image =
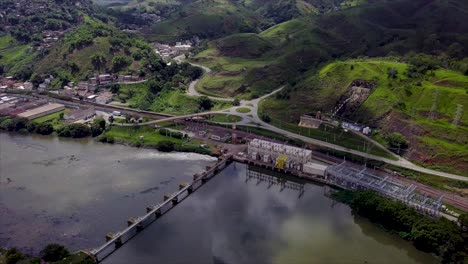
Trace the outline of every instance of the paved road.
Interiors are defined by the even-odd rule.
[[[330,143],[315,139],[293,133],[271,125],[261,120],[258,114],[259,103],[263,100],[281,91],[285,87],[282,87],[268,94],[256,99],[242,101],[240,106],[232,107],[226,110],[216,111],[212,111],[182,116],[177,116],[136,124],[115,124],[122,126],[134,126],[149,125],[164,122],[209,115],[214,114],[227,114],[236,115],[243,118],[240,122],[234,123],[237,125],[242,125],[254,127],[260,127],[285,136],[301,140],[307,143],[335,150],[352,154],[373,160],[381,161],[389,164],[403,168],[447,178],[462,181],[468,181],[468,177],[442,172],[418,166],[399,156],[396,156],[399,160],[393,160],[351,149]],[[240,113],[235,110],[240,107],[245,108],[249,108],[251,111],[247,113]]]
[[[196,90],[196,86],[200,80],[201,79],[198,79],[191,82],[188,89],[186,94],[190,96],[200,97],[202,96],[206,96],[211,99],[214,100],[223,101],[227,101],[231,102],[235,99],[233,98],[225,98],[210,96],[205,95],[200,93]],[[189,62],[186,62],[193,66],[199,67],[203,69],[205,73],[210,73],[211,69],[205,66]],[[174,60],[178,63],[184,62],[184,56],[186,55],[180,55],[174,58]]]

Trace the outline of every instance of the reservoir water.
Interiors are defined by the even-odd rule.
[[[65,245],[73,250],[96,247],[103,241],[106,233],[120,229],[125,225],[128,218],[139,215],[149,205],[161,202],[165,193],[171,193],[177,190],[179,183],[192,180],[193,174],[202,170],[216,159],[208,156],[189,153],[161,153],[157,151],[133,148],[120,145],[111,145],[99,143],[89,139],[81,140],[64,139],[55,137],[10,135],[5,133],[0,133],[0,247],[17,247],[29,253],[36,253],[48,243],[57,242]]]
[[[138,263],[284,263],[288,264],[317,263],[437,263],[434,257],[415,249],[412,245],[396,236],[388,233],[364,219],[354,216],[348,206],[335,202],[325,195],[326,187],[292,180],[286,188],[250,177],[255,169],[236,163],[231,165],[212,180],[105,260],[105,264]],[[15,246],[35,252],[49,242],[60,242],[73,250],[94,247],[103,242],[106,233],[124,228],[128,218],[144,214],[146,206],[160,202],[164,194],[177,190],[179,182],[190,180],[193,174],[202,170],[213,158],[196,154],[164,153],[115,145],[105,145],[89,140],[79,141],[49,137],[0,135],[0,246],[7,247]],[[264,170],[263,177],[270,178]]]

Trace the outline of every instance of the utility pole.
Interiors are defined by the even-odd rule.
[[[434,120],[435,118],[435,114],[437,110],[438,101],[439,101],[440,90],[438,89],[437,88],[434,92],[433,102],[429,116],[429,120],[430,119]]]
[[[457,108],[456,112],[455,117],[452,123],[455,125],[458,125],[462,115],[463,109],[463,105],[459,104],[457,104]]]

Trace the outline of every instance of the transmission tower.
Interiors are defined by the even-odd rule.
[[[435,115],[437,110],[438,100],[439,102],[440,89],[439,91],[438,89],[434,91],[433,103],[431,109],[429,116],[429,119],[435,119],[436,116]]]
[[[457,104],[457,108],[455,116],[453,122],[452,122],[454,125],[458,125],[461,118],[463,109],[463,105],[459,104]]]

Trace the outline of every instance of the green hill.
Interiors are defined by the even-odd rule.
[[[201,1],[187,0],[149,0],[145,1],[133,1],[122,7],[113,11],[120,12],[122,19],[119,21],[124,24],[133,23],[145,26],[143,32],[143,36],[149,40],[154,41],[159,41],[172,42],[197,36],[203,39],[208,38],[212,39],[217,38],[235,33],[246,32],[255,32],[260,25],[261,19],[253,12],[240,5],[234,3],[228,0],[205,0]],[[157,22],[140,20],[142,14],[161,17],[162,22]]]
[[[312,71],[305,76],[309,76],[294,88],[264,103],[264,111],[274,119],[289,123],[297,123],[301,115],[321,111],[325,114],[331,114],[343,100],[349,90],[350,84],[355,80],[366,80],[376,84],[375,89],[367,99],[357,107],[341,115],[351,120],[377,128],[380,132],[374,134],[375,139],[390,147],[387,141],[389,135],[394,132],[400,133],[408,140],[410,149],[405,153],[407,157],[416,162],[432,167],[464,174],[468,171],[468,121],[468,115],[462,113],[458,126],[453,124],[457,110],[457,105],[468,106],[468,76],[450,70],[440,69],[429,71],[425,74],[408,77],[407,73],[410,67],[408,64],[386,59],[363,59],[342,61],[331,63],[322,68],[318,72]],[[393,77],[388,76],[390,69],[397,74]]]
[[[468,56],[468,25],[464,22],[468,8],[468,2],[459,0],[435,1],[418,0],[410,1],[403,0],[391,1],[376,0],[371,3],[307,18],[294,19],[274,26],[257,35],[273,45],[273,49],[266,49],[262,55],[257,52],[253,62],[245,61],[241,63],[247,65],[243,70],[226,73],[224,69],[213,73],[205,82],[223,75],[237,80],[224,86],[218,81],[216,86],[211,85],[210,93],[221,95],[227,90],[234,91],[234,95],[240,95],[244,97],[260,95],[273,90],[283,83],[287,82],[293,85],[308,71],[333,59],[363,56],[372,56],[403,55],[411,51],[445,55],[454,58],[462,58]],[[222,52],[214,40],[209,46],[209,52],[194,55],[193,60],[210,65],[217,65],[220,60],[228,61],[235,58],[238,66],[238,57]],[[244,48],[244,53],[249,53],[249,49],[256,49],[256,46],[246,45],[255,38],[249,35],[240,42],[238,37],[223,39],[224,46],[238,46]],[[249,67],[259,61],[263,61],[258,67]],[[247,95],[241,92],[246,90],[251,92]],[[199,89],[204,90],[201,82]],[[208,58],[203,56],[209,54]]]
[[[242,34],[235,34],[215,41],[216,48],[219,50],[221,56],[248,58],[252,59],[261,57],[264,53],[272,49],[273,45],[267,40],[255,34],[244,33]]]
[[[18,79],[26,80],[34,77],[36,85],[45,75],[52,74],[57,77],[52,87],[57,88],[70,81],[75,81],[86,79],[96,73],[127,73],[144,74],[149,70],[144,67],[155,55],[150,45],[136,36],[132,36],[116,28],[112,18],[103,13],[101,9],[87,0],[81,0],[74,2],[56,0],[52,2],[47,0],[28,2],[24,8],[19,7],[11,0],[7,0],[0,3],[0,5],[8,15],[0,17],[0,74],[13,75]],[[26,11],[37,8],[37,12]]]
[[[363,1],[330,0],[224,0],[135,0],[119,8],[114,8],[114,12],[119,12],[120,21],[124,24],[131,24],[146,25],[143,31],[143,35],[150,40],[164,41],[171,42],[196,36],[205,39],[214,39],[238,33],[247,33],[258,32],[279,23],[300,17],[320,14],[346,8],[352,5],[356,5]],[[142,14],[147,15],[158,15],[162,21],[158,22],[145,21],[141,19]]]
[[[35,66],[35,70],[37,74],[43,74],[54,72],[61,76],[74,80],[83,79],[99,72],[128,73],[134,72],[138,74],[145,63],[145,60],[150,57],[153,52],[151,47],[145,42],[129,35],[109,25],[94,19],[86,18],[85,22],[72,32],[66,35],[49,53],[39,60]]]

